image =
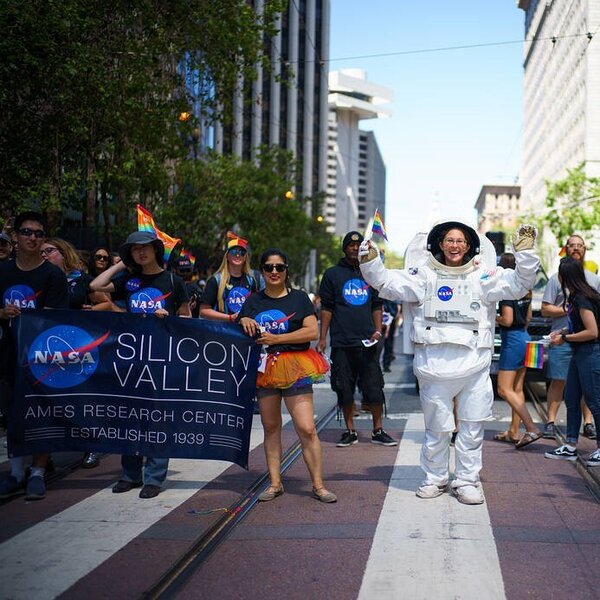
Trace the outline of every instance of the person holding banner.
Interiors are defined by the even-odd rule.
[[[207,280],[200,303],[200,316],[203,318],[228,322],[234,321],[248,296],[260,288],[252,272],[250,265],[250,255],[248,245],[248,241],[230,232],[226,252],[216,273]]]
[[[281,402],[283,397],[301,443],[303,457],[311,477],[313,498],[325,503],[337,502],[337,496],[325,488],[322,475],[322,452],[314,420],[312,384],[323,379],[330,366],[325,357],[310,347],[310,342],[318,336],[317,320],[312,302],[304,291],[292,289],[289,283],[288,258],[281,250],[273,248],[265,251],[261,256],[260,267],[265,279],[265,289],[249,297],[243,305],[238,315],[238,321],[246,334],[255,337],[257,343],[264,346],[257,378],[257,394],[261,418],[264,430],[264,448],[271,485],[258,497],[259,501],[270,501],[285,493],[281,480],[282,431]]]
[[[41,214],[33,211],[26,211],[16,216],[13,237],[18,245],[15,259],[0,263],[0,296],[1,300],[0,317],[0,381],[2,385],[2,401],[1,412],[8,414],[8,428],[10,429],[10,411],[15,400],[13,392],[16,364],[16,358],[10,338],[10,321],[21,314],[21,309],[68,309],[68,295],[67,280],[64,274],[59,268],[44,260],[40,252],[46,234],[44,220]],[[11,474],[0,483],[0,498],[7,498],[25,493],[28,500],[44,499],[46,491],[44,477],[49,454],[34,454],[30,477],[25,484],[24,456],[10,458]]]
[[[66,275],[69,288],[69,309],[77,309],[90,308],[88,291],[91,278],[81,270],[81,260],[72,244],[61,238],[54,237],[46,239],[41,248],[40,253],[46,260],[61,269]],[[93,452],[85,452],[82,461],[82,468],[93,468],[99,466],[100,462],[99,455]]]
[[[518,450],[541,438],[541,433],[535,424],[526,406],[523,388],[526,370],[524,362],[527,344],[531,340],[527,328],[532,313],[531,304],[532,295],[530,290],[524,297],[518,300],[502,300],[499,304],[500,313],[496,318],[496,324],[500,327],[501,337],[501,345],[497,381],[498,395],[511,405],[512,417],[511,424],[508,430],[495,435],[494,439],[498,441],[513,443]],[[505,269],[515,269],[516,264],[514,254],[510,253],[503,253],[500,257],[499,266]],[[520,424],[522,420],[526,430],[523,436],[519,438]]]
[[[521,298],[532,288],[539,264],[534,248],[537,233],[534,227],[523,225],[518,229],[513,240],[516,264],[515,270],[496,267],[496,255],[491,243],[472,228],[458,221],[449,221],[433,226],[425,241],[420,235],[416,236],[422,260],[402,270],[385,269],[376,246],[370,239],[360,245],[360,267],[365,280],[378,291],[381,297],[406,303],[412,317],[411,341],[414,345],[413,370],[418,380],[425,425],[425,436],[421,450],[421,466],[426,476],[416,493],[419,498],[430,499],[443,495],[450,480],[449,464],[451,435],[455,425],[453,411],[454,398],[457,404],[458,432],[455,444],[456,468],[451,488],[458,501],[469,505],[482,504],[484,500],[480,479],[485,421],[491,420],[494,395],[489,374],[492,355],[496,301]]]
[[[127,311],[134,313],[150,313],[160,318],[171,316],[191,317],[187,293],[183,280],[178,276],[163,269],[164,243],[151,232],[137,231],[128,236],[127,240],[119,249],[120,261],[102,273],[91,282],[90,290],[111,293],[116,300],[125,299]],[[139,498],[153,498],[159,494],[166,478],[169,459],[148,456],[144,465],[144,457],[123,455],[121,461],[123,470],[121,478],[112,488],[113,493],[123,493],[142,486]],[[130,273],[122,273],[128,268]],[[114,279],[119,273],[123,276]]]
[[[568,328],[551,332],[549,341],[554,347],[566,343],[570,344],[573,352],[568,371],[565,387],[565,402],[567,410],[567,422],[566,443],[555,450],[544,453],[546,458],[573,461],[577,460],[577,445],[582,414],[580,402],[582,395],[595,420],[596,430],[600,430],[600,294],[587,281],[582,262],[570,257],[565,257],[560,262],[558,276],[564,298],[563,307],[568,316]],[[597,449],[586,459],[586,464],[591,467],[600,466],[600,442],[597,441]]]

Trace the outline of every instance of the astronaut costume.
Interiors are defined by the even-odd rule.
[[[532,227],[522,226],[514,237],[516,270],[497,268],[493,250],[481,252],[492,243],[485,237],[480,238],[474,229],[458,222],[452,221],[436,225],[427,236],[426,253],[402,270],[389,270],[384,267],[375,245],[366,240],[360,248],[361,271],[365,280],[379,292],[381,298],[404,302],[403,311],[412,316],[411,341],[414,345],[414,373],[418,380],[425,425],[425,437],[421,451],[421,466],[427,477],[416,494],[423,498],[433,498],[443,493],[449,481],[450,437],[454,429],[453,398],[457,401],[458,432],[455,444],[456,468],[452,489],[459,501],[469,504],[481,504],[483,500],[479,475],[482,465],[484,422],[492,418],[493,390],[489,375],[494,339],[496,304],[500,300],[521,298],[533,287],[539,260],[533,249],[536,233]],[[468,244],[461,266],[448,266],[441,251],[443,236],[455,228],[462,232]],[[444,240],[452,244],[465,240]]]

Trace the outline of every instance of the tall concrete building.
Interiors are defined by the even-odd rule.
[[[377,207],[385,219],[385,166],[373,133],[359,130],[360,120],[391,116],[391,111],[382,107],[393,99],[391,90],[367,81],[365,72],[356,68],[329,73],[329,145],[327,161],[327,197],[325,213],[329,231],[340,236],[353,229],[363,230]]]
[[[521,177],[521,200],[524,210],[541,210],[546,196],[545,180],[555,181],[566,177],[566,169],[584,163],[587,176],[600,177],[600,0],[519,0],[518,5],[525,13],[523,148],[523,161]]]
[[[289,0],[287,8],[275,23],[279,33],[271,39],[265,40],[265,48],[271,59],[272,69],[270,73],[264,72],[261,66],[257,65],[257,78],[251,83],[240,80],[233,102],[233,119],[227,126],[208,124],[201,132],[201,146],[213,148],[220,153],[231,153],[248,160],[255,158],[257,148],[262,145],[278,146],[292,151],[300,165],[296,196],[311,196],[326,189],[328,90],[328,70],[330,18],[330,0]],[[260,13],[263,6],[263,0],[254,0],[254,9]]]

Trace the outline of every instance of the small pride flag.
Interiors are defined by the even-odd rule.
[[[526,367],[536,369],[542,369],[544,362],[544,347],[542,342],[528,341],[526,347],[524,365]]]
[[[381,236],[387,241],[387,237],[385,227],[381,216],[378,209],[376,209],[375,214],[373,218],[372,232]]]
[[[567,253],[566,246],[565,244],[560,250],[558,254],[558,256],[562,258],[566,256]]]
[[[181,239],[172,237],[159,230],[154,221],[153,215],[144,207],[138,204],[137,207],[137,212],[138,230],[155,234],[163,243],[165,248],[164,259],[166,265],[169,261],[170,257],[173,250],[177,244],[181,243]]]

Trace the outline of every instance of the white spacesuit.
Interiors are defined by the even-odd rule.
[[[380,297],[404,303],[412,317],[410,337],[414,347],[414,372],[418,380],[425,423],[425,437],[421,452],[421,466],[427,477],[417,491],[418,497],[433,498],[443,493],[449,481],[450,436],[454,428],[453,399],[457,402],[458,432],[455,445],[456,467],[452,489],[460,502],[479,505],[483,500],[479,475],[482,465],[484,422],[492,417],[493,392],[489,372],[493,347],[496,303],[504,299],[520,299],[532,288],[540,261],[534,251],[535,229],[523,225],[514,238],[516,270],[503,269],[495,265],[495,253],[484,253],[480,251],[483,244],[491,244],[487,238],[480,238],[473,229],[459,222],[446,222],[435,226],[427,237],[427,254],[416,267],[409,264],[402,270],[389,270],[384,267],[375,245],[369,241],[362,242],[360,253],[361,271],[365,280],[379,292]]]

